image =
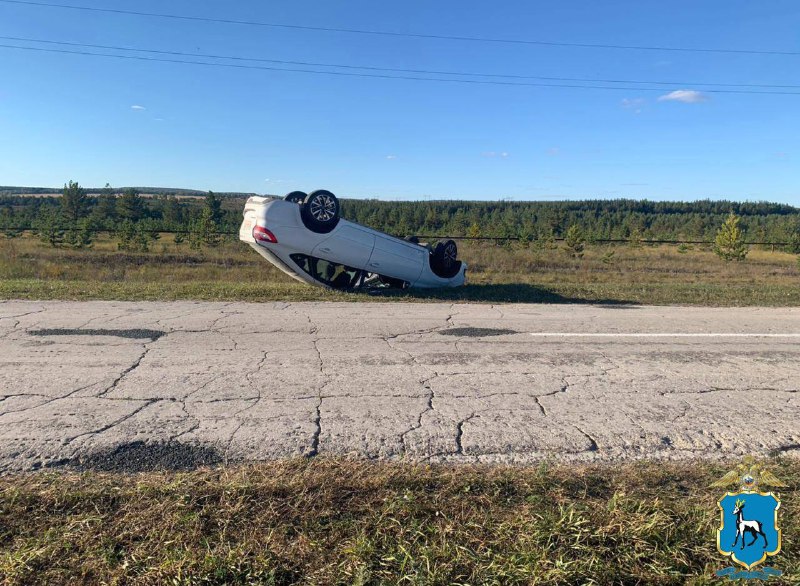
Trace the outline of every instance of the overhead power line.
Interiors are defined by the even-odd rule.
[[[699,53],[769,55],[788,56],[800,56],[800,51],[680,47],[566,42],[525,39],[483,37],[439,34],[433,34],[362,29],[300,25],[260,21],[241,20],[205,17],[187,15],[149,12],[41,2],[26,0],[0,0],[1,3],[74,10],[166,19],[225,24],[341,33],[364,35],[487,43],[548,46],[599,49],[653,51]]]
[[[219,63],[202,61],[149,57],[137,55],[123,55],[72,50],[0,44],[0,48],[19,50],[98,57],[151,62],[158,62],[189,65],[250,70],[261,70],[335,76],[405,80],[481,85],[586,89],[640,91],[665,91],[665,88],[621,86],[608,86],[574,83],[543,83],[533,82],[446,78],[436,77],[423,77],[415,75],[397,75],[344,71],[329,71],[283,67],[229,63]],[[800,92],[780,91],[766,91],[747,89],[701,89],[706,93],[733,94],[790,95],[800,95]]]
[[[103,45],[9,36],[0,36],[0,40],[6,40],[64,46],[166,55],[199,58],[219,59],[250,62],[270,63],[286,65],[339,68],[351,70],[363,70],[393,73],[401,73],[513,79],[532,79],[544,81],[561,81],[591,83],[657,85],[664,86],[701,86],[708,87],[800,89],[800,85],[729,83],[722,83],[678,81],[661,81],[618,79],[582,78],[523,75],[525,74],[507,74],[398,68],[357,65],[286,60],[214,54],[192,53],[108,45]]]

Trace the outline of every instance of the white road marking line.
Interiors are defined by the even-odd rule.
[[[648,333],[605,332],[599,333],[563,332],[531,332],[530,335],[537,337],[618,337],[643,338],[698,337],[742,338],[800,338],[800,333],[678,333],[664,333],[660,332]]]

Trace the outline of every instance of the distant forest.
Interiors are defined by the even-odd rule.
[[[548,201],[542,202],[492,201],[427,201],[405,202],[341,199],[342,217],[394,235],[509,237],[532,241],[563,238],[569,228],[576,224],[588,241],[611,239],[711,241],[730,211],[742,217],[741,224],[748,242],[800,242],[800,209],[789,205],[763,202],[741,203],[728,201],[664,202],[625,200]],[[67,197],[39,197],[10,194],[0,195],[0,229],[6,233],[55,224],[64,229],[119,230],[122,223],[144,231],[191,231],[202,220],[205,230],[235,233],[238,229],[245,198],[240,194],[209,194],[187,190],[161,189],[162,194],[141,198],[141,193],[157,193],[153,188],[128,188],[121,193],[109,187],[101,190],[85,190],[72,183],[76,190]],[[197,199],[181,199],[175,195],[205,196]],[[45,188],[42,193],[54,193]]]
[[[208,192],[198,190],[179,188],[149,187],[139,187],[134,186],[128,187],[115,188],[116,193],[121,193],[127,190],[132,189],[142,194],[190,197],[204,197]],[[35,195],[60,193],[63,188],[32,187],[10,186],[0,186],[0,197],[8,195]],[[240,192],[218,192],[216,195],[220,197],[233,197],[244,198],[259,194]],[[108,191],[108,187],[102,188],[89,188],[83,187],[84,192],[89,195],[100,195]]]

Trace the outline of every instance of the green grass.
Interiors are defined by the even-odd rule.
[[[0,281],[0,299],[53,300],[104,300],[159,301],[188,300],[261,302],[274,301],[437,301],[510,303],[555,303],[648,304],[663,305],[672,304],[722,306],[800,306],[800,285],[775,287],[760,287],[753,285],[722,286],[711,284],[658,284],[616,285],[612,284],[564,285],[492,284],[476,285],[450,290],[400,292],[388,291],[377,294],[336,292],[317,289],[298,283],[231,283],[209,282],[177,283],[167,281],[151,282],[49,281],[32,279],[8,279]]]
[[[719,525],[716,501],[725,491],[707,487],[729,468],[712,463],[640,463],[612,466],[431,466],[314,459],[179,473],[154,472],[131,476],[91,473],[45,473],[0,477],[0,582],[7,584],[291,584],[709,584],[714,571],[728,565],[715,549],[715,528]],[[800,569],[796,538],[800,529],[800,498],[793,488],[782,491],[783,553],[769,562],[792,578]],[[800,478],[800,463],[775,460],[771,469],[794,488]]]
[[[462,258],[469,263],[468,286],[456,289],[396,291],[373,295],[332,292],[298,283],[286,276],[241,243],[228,241],[214,250],[192,251],[165,236],[147,253],[118,252],[113,242],[100,240],[92,250],[53,249],[31,238],[0,239],[0,298],[48,299],[169,300],[187,299],[233,301],[374,300],[564,303],[569,302],[706,305],[725,306],[800,306],[800,268],[794,255],[753,249],[745,262],[725,263],[708,250],[692,249],[682,253],[674,246],[646,247],[589,246],[583,259],[573,259],[562,250],[496,246],[490,243],[462,243]]]

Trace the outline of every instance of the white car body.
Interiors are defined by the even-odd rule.
[[[427,247],[397,238],[359,224],[340,219],[329,233],[317,233],[307,228],[302,220],[300,205],[294,202],[264,197],[250,197],[245,206],[238,239],[247,243],[263,257],[288,275],[304,283],[331,288],[355,288],[371,283],[391,281],[396,285],[425,288],[456,287],[465,284],[466,263],[461,262],[457,273],[451,278],[443,278],[434,273],[430,265],[430,251]],[[326,269],[330,271],[330,265],[345,265],[334,270],[340,274],[345,269],[355,269],[363,273],[354,277],[348,287],[335,284],[336,277],[322,272]],[[264,236],[267,232],[276,242]],[[259,234],[258,240],[254,236],[254,230]]]

